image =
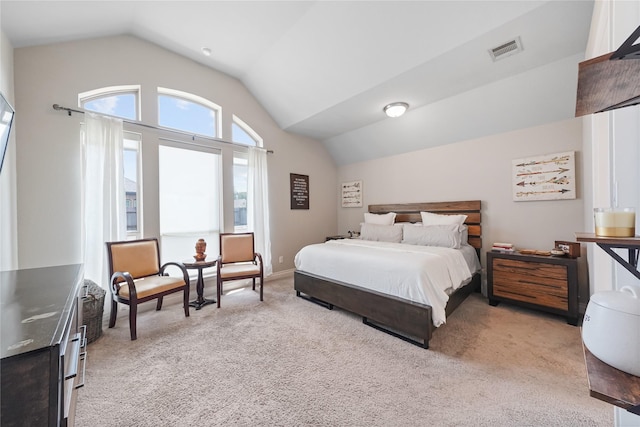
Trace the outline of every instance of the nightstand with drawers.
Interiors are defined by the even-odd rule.
[[[578,283],[577,260],[573,258],[547,256],[527,255],[516,253],[506,253],[490,251],[487,255],[487,290],[490,305],[495,306],[501,302],[506,302],[555,314],[565,316],[568,323],[574,326],[578,324]]]

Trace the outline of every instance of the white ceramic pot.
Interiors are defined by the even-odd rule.
[[[613,367],[636,376],[640,376],[640,285],[629,285],[622,288],[618,291],[604,291],[593,294],[587,306],[582,327],[582,338],[586,347],[594,356]]]

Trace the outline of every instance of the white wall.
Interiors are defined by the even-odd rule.
[[[382,119],[374,123],[331,138],[325,142],[339,165],[379,158],[398,152],[392,141],[402,138],[402,147],[408,152],[437,146],[536,126],[573,117],[575,104],[577,73],[577,63],[583,59],[583,55],[572,55],[520,73],[516,74],[423,106],[411,106],[405,115],[395,120]]]
[[[17,126],[18,210],[20,268],[81,262],[81,233],[80,198],[81,163],[78,133],[82,114],[70,116],[52,109],[53,103],[76,108],[78,93],[101,87],[134,84],[142,85],[142,102],[148,107],[153,105],[151,117],[142,117],[143,122],[157,124],[155,88],[161,86],[197,94],[215,102],[223,107],[223,139],[230,139],[231,115],[236,114],[264,138],[264,147],[276,151],[269,158],[269,172],[273,268],[275,272],[293,268],[293,256],[303,245],[324,240],[324,236],[334,233],[337,225],[336,202],[336,169],[326,149],[317,141],[281,131],[271,118],[238,80],[131,36],[120,36],[16,49],[14,54],[16,109],[21,118]],[[291,211],[289,203],[289,173],[310,175],[310,209]],[[147,207],[157,206],[157,191],[144,189],[145,236],[157,236],[159,228],[157,212]],[[282,255],[285,261],[280,265],[277,258]]]
[[[368,204],[443,201],[482,200],[482,235],[484,251],[489,250],[493,242],[512,242],[519,248],[552,249],[556,240],[575,241],[575,232],[584,230],[582,178],[583,165],[581,121],[577,118],[559,122],[487,137],[422,150],[400,155],[339,167],[339,181],[363,180],[364,205],[362,209],[339,208],[338,223],[339,233],[358,228]],[[516,202],[512,200],[511,181],[513,159],[549,154],[564,151],[576,151],[577,198],[572,200]],[[582,286],[586,286],[586,277],[582,277]],[[485,253],[481,260],[485,266]]]
[[[17,240],[16,182],[15,149],[16,132],[15,125],[11,133],[0,176],[0,271],[16,269],[18,265]],[[15,105],[14,98],[13,47],[4,32],[0,31],[0,91],[11,105]],[[19,121],[21,117],[17,116],[15,122]]]

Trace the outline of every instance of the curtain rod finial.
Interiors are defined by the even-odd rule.
[[[60,106],[59,104],[53,104],[53,106],[52,106],[54,110],[65,110],[65,108]],[[67,109],[69,108],[66,109],[69,117],[70,116],[72,115],[71,109]]]

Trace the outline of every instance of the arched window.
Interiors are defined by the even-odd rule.
[[[140,87],[136,85],[131,85],[127,86],[120,86],[106,87],[78,94],[78,103],[80,107],[86,110],[137,121],[141,120],[139,100]]]
[[[163,127],[174,129],[194,134],[218,138],[222,138],[220,129],[221,111],[221,107],[214,103],[202,97],[185,92],[172,89],[158,87],[158,124]]]
[[[142,214],[141,149],[141,134],[125,130],[123,145],[123,167],[124,171],[127,228],[128,238],[142,238]],[[86,110],[130,120],[141,121],[139,100],[140,86],[135,85],[121,86],[105,87],[78,94],[78,103],[80,107]]]
[[[249,126],[237,116],[233,114],[232,131],[232,142],[249,146],[253,146],[262,147],[263,141],[261,137]]]

